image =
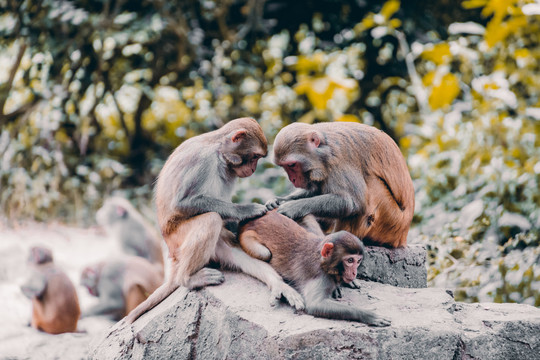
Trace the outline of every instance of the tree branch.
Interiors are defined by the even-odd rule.
[[[4,86],[6,87],[3,93],[5,94],[0,94],[0,117],[4,117],[4,107],[10,92],[12,88],[14,79],[17,71],[19,67],[23,56],[26,50],[27,46],[26,42],[23,39],[17,55],[16,59],[11,68],[9,78],[7,82]]]

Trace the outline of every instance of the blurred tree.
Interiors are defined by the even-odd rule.
[[[462,3],[446,0],[413,2],[346,0],[203,0],[130,2],[123,0],[22,1],[0,0],[0,94],[0,198],[2,211],[11,220],[60,218],[88,223],[105,195],[121,189],[136,201],[149,203],[153,181],[171,150],[187,138],[215,128],[235,117],[252,116],[258,119],[271,143],[277,131],[290,122],[358,121],[376,126],[390,134],[400,145],[409,162],[416,189],[417,209],[411,239],[424,241],[430,249],[430,283],[459,288],[458,299],[516,301],[540,305],[539,231],[540,179],[539,6],[531,0],[469,0]],[[261,201],[290,188],[281,171],[265,161],[254,176],[240,182],[234,201]]]

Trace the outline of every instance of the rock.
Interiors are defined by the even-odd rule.
[[[373,281],[395,286],[411,288],[423,288],[427,287],[426,251],[424,245],[410,245],[403,248],[391,249],[374,246],[367,246],[364,260],[358,270],[358,278]]]
[[[450,292],[437,288],[411,289],[364,281],[360,290],[344,289],[342,301],[369,309],[390,319],[392,323],[391,327],[380,328],[370,327],[360,323],[317,318],[295,311],[285,303],[272,308],[269,303],[269,291],[263,284],[246,275],[226,272],[224,284],[193,292],[181,287],[163,302],[132,325],[127,325],[122,321],[114,325],[105,337],[95,339],[90,346],[90,359],[323,359],[540,359],[540,310],[528,305],[506,304],[468,304],[455,302]]]

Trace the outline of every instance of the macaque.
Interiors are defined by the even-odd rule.
[[[234,182],[237,177],[249,177],[255,172],[258,160],[267,155],[267,142],[260,126],[253,118],[240,118],[229,122],[217,130],[188,139],[178,146],[167,160],[158,177],[155,189],[155,197],[158,223],[168,248],[171,261],[171,268],[169,280],[157,290],[143,303],[127,316],[126,320],[129,324],[162,301],[180,286],[195,289],[221,284],[225,279],[219,270],[206,267],[211,260],[217,262],[223,267],[240,270],[262,281],[270,287],[273,301],[284,297],[294,307],[303,308],[302,298],[293,288],[284,283],[282,279],[269,264],[251,257],[240,249],[232,246],[236,238],[234,234],[223,226],[226,221],[239,221],[260,216],[266,213],[267,209],[265,205],[253,203],[249,204],[233,204],[231,199]]]
[[[90,294],[99,298],[99,302],[94,306],[83,312],[82,317],[102,315],[116,321],[119,320],[141,303],[163,283],[163,275],[146,259],[136,256],[123,256],[118,258],[104,261],[85,267],[81,275],[80,284],[87,288]]]
[[[28,264],[32,267],[31,276],[21,287],[23,294],[32,301],[32,311],[31,326],[36,329],[52,334],[58,334],[68,332],[76,332],[80,311],[79,302],[76,290],[73,284],[69,278],[59,267],[54,264],[51,250],[41,246],[35,246],[30,249]]]
[[[406,163],[396,143],[385,133],[373,127],[357,123],[338,122],[313,124],[294,123],[283,128],[277,135],[274,145],[274,162],[284,168],[292,184],[298,189],[289,195],[271,200],[266,203],[268,209],[278,208],[278,212],[292,219],[300,219],[309,214],[313,214],[324,224],[329,225],[326,232],[348,231],[362,239],[366,243],[392,247],[401,247],[406,246],[408,232],[414,212],[414,189]]]
[[[145,258],[157,267],[162,273],[164,262],[160,236],[150,223],[138,212],[128,200],[120,197],[111,197],[105,201],[103,205],[96,213],[96,222],[103,227],[109,235],[119,241],[121,247],[124,253]]]
[[[376,326],[386,326],[391,325],[389,321],[369,311],[346,305],[332,299],[335,293],[339,293],[339,284],[344,283],[352,287],[359,287],[356,283],[357,269],[363,259],[364,253],[364,245],[357,237],[347,231],[341,231],[324,236],[312,215],[307,215],[304,219],[304,225],[307,229],[286,216],[280,214],[276,211],[270,211],[264,216],[240,225],[239,240],[243,249],[253,257],[268,261],[286,281],[290,282],[303,296],[305,304],[305,310],[308,314],[318,317],[356,321]]]

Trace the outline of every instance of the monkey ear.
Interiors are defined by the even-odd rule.
[[[314,147],[314,148],[318,148],[321,142],[321,138],[320,134],[316,131],[313,131],[309,136],[309,141],[310,145]]]
[[[323,247],[321,251],[321,255],[325,258],[326,258],[332,255],[334,244],[328,242],[323,244]]]
[[[243,139],[247,136],[247,130],[245,129],[239,129],[232,134],[231,138],[232,142],[236,142],[235,143]]]
[[[233,166],[238,166],[242,164],[242,158],[238,155],[230,153],[222,153],[223,156],[227,162],[229,164]]]

